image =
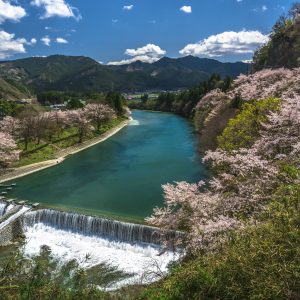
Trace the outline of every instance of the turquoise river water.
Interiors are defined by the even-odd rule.
[[[31,202],[37,202],[54,207],[94,212],[96,214],[112,215],[140,219],[151,214],[153,207],[163,205],[163,198],[161,185],[169,182],[182,181],[195,182],[205,177],[205,169],[197,152],[197,142],[191,125],[185,119],[172,114],[140,111],[134,111],[132,115],[133,119],[129,125],[107,140],[101,143],[72,156],[56,166],[41,171],[15,180],[17,186],[10,192],[9,196],[25,199]]]

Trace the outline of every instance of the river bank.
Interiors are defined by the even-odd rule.
[[[69,156],[79,152],[102,142],[106,140],[118,132],[123,128],[128,125],[131,119],[128,119],[121,123],[117,126],[107,131],[103,134],[97,137],[83,142],[83,143],[72,146],[65,149],[60,150],[55,154],[56,158],[52,160],[49,160],[28,165],[16,168],[8,169],[4,175],[0,175],[0,183],[1,183],[19,178],[39,171],[56,165],[62,162]]]

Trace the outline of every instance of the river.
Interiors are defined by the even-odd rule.
[[[41,171],[21,178],[17,180],[17,186],[10,192],[10,196],[55,207],[90,212],[98,214],[135,218],[141,220],[152,212],[153,207],[163,205],[163,198],[161,185],[169,182],[182,181],[195,182],[205,177],[205,169],[202,165],[197,149],[197,144],[192,125],[185,119],[173,114],[141,111],[134,111],[132,115],[133,121],[126,127],[109,139],[101,143],[72,156],[59,165]]]

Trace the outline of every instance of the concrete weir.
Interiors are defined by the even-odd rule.
[[[78,261],[83,268],[89,268],[102,263],[108,263],[112,266],[131,275],[132,276],[113,284],[107,288],[114,289],[131,284],[147,284],[159,279],[158,275],[168,271],[168,264],[179,259],[180,255],[180,249],[168,249],[161,243],[163,238],[171,241],[182,237],[183,232],[173,231],[166,232],[158,228],[139,224],[128,223],[110,219],[48,209],[35,209],[35,205],[25,205],[19,202],[0,218],[0,246],[16,242],[19,237],[23,236],[25,241],[23,251],[26,256],[31,257],[38,255],[41,246],[45,245],[49,247],[55,258],[66,262],[72,260]]]
[[[14,241],[19,237],[23,235],[23,232],[21,219],[24,214],[32,209],[33,206],[25,205],[25,201],[17,202],[13,199],[7,199],[1,198],[0,203],[0,246],[6,246],[10,244]]]
[[[176,231],[166,232],[158,228],[139,224],[128,223],[101,217],[96,217],[70,212],[66,212],[49,209],[39,209],[30,211],[21,218],[25,237],[24,252],[27,256],[31,257],[37,255],[40,251],[40,247],[44,245],[48,246],[51,250],[53,256],[60,260],[65,261],[76,260],[84,268],[89,268],[102,263],[108,263],[120,270],[132,275],[133,276],[114,284],[108,288],[114,289],[131,284],[147,284],[160,278],[157,274],[167,273],[169,263],[178,259],[180,255],[180,249],[167,249],[161,242],[162,239],[174,240],[181,237],[183,233]]]

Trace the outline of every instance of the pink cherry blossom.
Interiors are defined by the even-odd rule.
[[[201,99],[197,106],[196,111],[207,110],[212,111],[221,101],[225,102],[232,99],[237,95],[244,101],[255,99],[260,100],[269,97],[280,97],[282,101],[280,109],[267,115],[267,121],[261,125],[261,130],[257,139],[251,147],[228,152],[221,149],[206,152],[203,161],[210,165],[215,175],[207,181],[206,185],[191,184],[184,182],[164,185],[164,207],[154,209],[153,215],[146,220],[150,223],[166,230],[180,229],[185,231],[185,237],[180,242],[184,244],[187,250],[193,252],[213,250],[228,237],[228,232],[242,228],[257,221],[256,216],[263,211],[272,198],[272,194],[282,183],[298,181],[281,172],[281,165],[285,163],[300,169],[300,68],[291,70],[281,68],[275,70],[267,69],[248,76],[243,75],[234,81],[233,89],[225,94],[218,90],[212,91]]]
[[[14,140],[10,134],[5,132],[0,132],[0,164],[3,168],[7,166],[13,162],[18,160],[20,151],[17,150],[17,146]]]

